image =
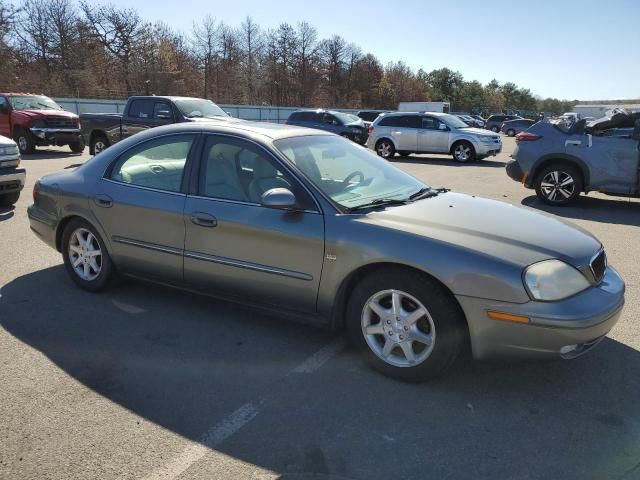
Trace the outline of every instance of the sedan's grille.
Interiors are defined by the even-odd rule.
[[[600,282],[604,276],[607,265],[607,261],[605,252],[603,249],[591,262],[590,267],[596,281]]]
[[[76,128],[76,123],[73,118],[63,117],[57,117],[53,116],[51,117],[47,117],[43,120],[47,128]]]

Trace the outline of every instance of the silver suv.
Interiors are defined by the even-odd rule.
[[[443,113],[404,113],[381,114],[373,123],[369,129],[369,137],[366,144],[368,148],[374,149],[378,155],[384,158],[392,158],[396,152],[403,156],[413,153],[443,153],[453,155],[454,160],[461,162],[469,162],[498,154],[502,148],[501,136],[483,129],[472,128],[455,116]]]

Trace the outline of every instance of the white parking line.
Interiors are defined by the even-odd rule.
[[[145,313],[147,310],[136,306],[115,300],[112,300],[112,304],[122,311],[126,313],[132,314],[136,314]]]
[[[312,373],[320,368],[330,359],[346,346],[346,342],[344,338],[338,337],[293,369],[291,373],[295,374],[302,373]]]
[[[193,442],[179,455],[167,464],[146,476],[143,480],[169,480],[177,478],[192,465],[201,459],[210,451],[234,434],[258,415],[259,411],[255,403],[246,403],[204,434],[197,442]],[[311,373],[318,370],[330,359],[345,347],[346,343],[345,339],[340,337],[333,340],[294,368],[286,375],[304,373]],[[265,403],[264,399],[257,404]]]
[[[213,449],[240,429],[254,418],[259,412],[257,408],[251,403],[247,403],[239,408],[218,424],[209,430],[195,443],[186,448],[179,456],[175,458],[169,463],[145,477],[145,480],[174,479],[180,475],[196,462],[206,455],[210,449]]]

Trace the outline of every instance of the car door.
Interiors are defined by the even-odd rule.
[[[414,152],[418,150],[418,129],[420,125],[420,117],[417,115],[403,115],[390,117],[388,124],[391,128],[390,134],[396,146],[396,150],[401,151]]]
[[[0,135],[10,138],[12,138],[11,129],[10,118],[9,105],[8,100],[4,97],[0,95]]]
[[[584,134],[573,134],[565,142],[566,153],[582,160],[589,170],[590,187],[612,193],[618,193],[631,194],[636,192],[638,184],[638,174],[640,154],[637,140],[628,137],[604,136],[595,136]]]
[[[107,170],[103,178],[98,181],[94,189],[95,193],[90,201],[91,208],[111,243],[114,261],[122,271],[157,279],[170,283],[181,283],[183,279],[183,254],[185,230],[183,213],[186,195],[182,186],[185,167],[196,138],[196,133],[165,135],[134,146],[120,155]]]
[[[421,152],[440,153],[446,153],[448,150],[449,132],[448,128],[445,130],[441,130],[441,125],[447,127],[436,118],[431,116],[424,116],[420,119],[421,121],[420,128],[417,135],[418,145],[418,150]]]
[[[309,312],[315,310],[317,295],[324,255],[324,218],[315,201],[291,173],[264,148],[245,139],[222,135],[207,135],[202,152],[197,181],[190,186],[192,192],[186,199],[184,222],[186,226],[184,267],[185,282],[193,288],[206,292],[233,297],[255,303]],[[301,206],[300,212],[267,208],[261,205],[260,198],[264,191],[277,187],[291,189]]]
[[[140,98],[131,100],[129,107],[122,119],[122,137],[123,139],[145,130],[150,127],[150,125],[153,121],[154,105],[154,101],[151,99]]]

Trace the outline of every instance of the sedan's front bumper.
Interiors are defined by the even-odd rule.
[[[504,356],[517,357],[535,357],[572,358],[596,345],[613,327],[620,317],[624,303],[625,283],[613,267],[608,267],[604,278],[601,283],[567,299],[554,302],[531,301],[524,304],[515,304],[462,296],[456,296],[467,318],[474,358],[481,359]],[[527,317],[530,323],[517,323],[508,321],[491,319],[486,314],[491,311]]]
[[[24,188],[26,177],[26,170],[23,168],[0,168],[0,194],[10,193],[20,191]]]

